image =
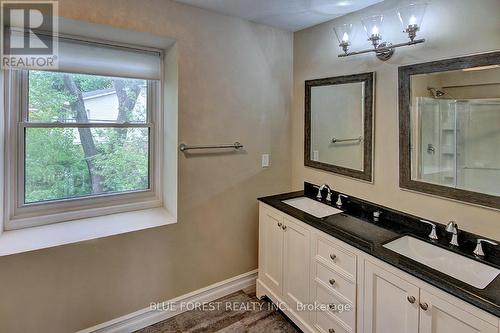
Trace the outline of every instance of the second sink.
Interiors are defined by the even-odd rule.
[[[482,290],[495,279],[500,272],[500,270],[463,256],[431,244],[409,236],[404,236],[384,245],[384,247],[436,270],[466,283]]]

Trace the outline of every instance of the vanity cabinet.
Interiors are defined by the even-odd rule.
[[[271,294],[271,299],[278,303],[283,302],[294,317],[305,323],[309,321],[309,313],[305,311],[298,311],[300,305],[309,302],[309,274],[310,252],[310,230],[307,225],[293,218],[278,212],[271,208],[261,207],[260,211],[259,244],[259,278]]]
[[[443,294],[439,296],[424,287],[419,287],[405,279],[404,274],[394,274],[368,261],[365,262],[364,297],[364,333],[383,333],[390,332],[413,333],[498,333],[497,319],[486,314],[481,319],[482,312],[467,304],[463,304],[452,296]]]
[[[419,288],[403,279],[367,261],[366,260],[365,265],[364,292],[364,333],[379,333],[396,332],[403,333],[418,333],[419,321]]]
[[[484,320],[473,314],[475,311],[471,308],[456,306],[454,300],[450,297],[442,298],[432,294],[424,290],[420,290],[420,303],[427,305],[427,310],[420,310],[420,333],[446,333],[450,332],[457,333],[494,333],[498,332],[498,328],[494,325]]]
[[[280,214],[269,209],[264,208],[260,210],[259,237],[259,279],[268,286],[268,288],[278,295],[282,295],[283,279],[283,248],[284,240],[282,227],[284,219],[283,215]]]
[[[303,332],[318,333],[459,333],[500,333],[498,318],[370,255],[342,241],[265,204],[260,202],[259,241],[259,270],[257,282],[257,297],[268,296]],[[344,312],[330,306],[339,305],[350,307]],[[323,307],[310,309],[310,305],[323,305]]]
[[[283,291],[284,301],[294,309],[298,309],[300,304],[308,303],[309,297],[309,274],[310,252],[310,231],[303,223],[284,217],[283,235],[284,239],[283,268]],[[304,311],[299,311],[298,315],[304,320],[308,320],[308,313]]]

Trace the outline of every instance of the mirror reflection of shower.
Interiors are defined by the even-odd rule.
[[[471,71],[460,70],[419,75],[412,77],[411,86],[412,102],[411,129],[412,179],[420,181],[494,195],[500,195],[500,66]]]
[[[447,97],[450,98],[455,99],[454,97],[443,91],[433,87],[427,87],[427,89],[432,97],[436,99],[443,97]]]

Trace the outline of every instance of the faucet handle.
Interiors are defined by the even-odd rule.
[[[343,194],[339,194],[336,203],[337,206],[340,207],[342,206],[342,198],[346,198],[347,200],[348,196]]]
[[[454,221],[450,221],[447,225],[446,227],[446,231],[452,234],[452,237],[450,241],[450,244],[454,246],[459,246],[458,241],[458,235],[457,237],[458,231],[458,225]]]
[[[431,240],[437,240],[438,238],[436,231],[436,226],[435,224],[431,222],[426,220],[420,219],[420,222],[426,223],[432,227],[431,231],[428,236]]]
[[[446,227],[446,231],[451,233],[456,234],[457,232],[458,225],[454,221],[450,221],[447,225]]]
[[[477,239],[477,243],[476,247],[473,252],[474,255],[482,257],[485,255],[483,250],[482,243],[486,243],[497,246],[499,244],[490,240],[479,238],[481,239]]]

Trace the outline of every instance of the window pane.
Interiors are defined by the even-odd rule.
[[[25,137],[26,142],[25,167],[25,203],[72,198],[76,197],[129,191],[144,190],[149,188],[149,128],[26,128]]]
[[[73,74],[43,71],[29,71],[29,107],[28,118],[30,122],[79,122],[83,123],[92,122],[147,122],[147,80],[129,79],[79,74]]]

